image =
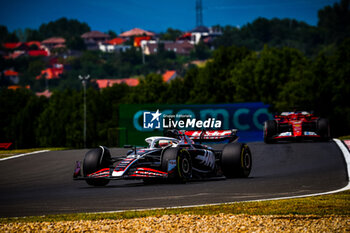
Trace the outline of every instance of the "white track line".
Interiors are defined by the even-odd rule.
[[[349,151],[346,147],[342,142],[341,140],[337,139],[333,139],[333,140],[338,146],[342,152],[346,162],[348,177],[348,184],[344,187],[340,189],[335,190],[326,192],[311,194],[302,195],[285,197],[270,198],[264,199],[245,201],[240,201],[221,203],[205,204],[197,205],[177,206],[173,207],[155,208],[142,209],[124,210],[112,211],[98,212],[88,213],[91,214],[115,213],[117,213],[131,211],[144,211],[161,210],[172,209],[191,208],[198,207],[213,206],[229,204],[233,204],[241,202],[259,202],[266,201],[281,200],[299,198],[310,197],[324,195],[332,194],[345,191],[350,189],[350,155]]]
[[[29,155],[41,153],[50,151],[48,150],[40,150],[42,151],[37,151],[28,153],[20,154],[4,158],[1,158],[0,161],[3,161],[17,158],[22,157]]]

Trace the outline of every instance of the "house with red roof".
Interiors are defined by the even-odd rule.
[[[91,32],[87,32],[81,35],[82,40],[83,39],[86,46],[88,50],[98,50],[99,48],[98,44],[101,43],[103,43],[109,40],[110,39],[110,35],[103,33],[99,31],[89,31]]]
[[[189,55],[192,50],[194,49],[194,45],[187,41],[174,41],[176,42],[170,41],[164,41],[160,42],[160,43],[164,44],[164,49],[167,51],[172,51],[180,55]],[[154,43],[155,42],[151,41],[144,44],[143,43],[143,48],[144,54],[148,55],[155,54],[158,52],[158,47],[159,43]]]
[[[153,38],[150,36],[142,36],[140,37],[134,37],[134,47],[141,47],[142,40],[143,41],[149,41]]]
[[[138,36],[149,36],[154,37],[155,35],[155,33],[151,32],[138,28],[133,28],[135,29],[132,29],[128,31],[124,32],[119,35],[119,37],[126,38],[128,38]]]
[[[49,52],[45,50],[31,50],[27,52],[28,55],[33,57],[42,56],[49,56]]]
[[[36,77],[36,80],[38,80],[42,78],[49,79],[47,80],[54,79],[59,79],[62,74],[64,70],[64,66],[61,64],[56,64],[49,68],[47,68],[41,71],[41,74]]]
[[[43,97],[50,98],[51,97],[53,93],[51,92],[47,89],[45,91],[41,92],[36,92],[35,95],[40,97],[41,96],[45,96]]]
[[[18,49],[22,44],[22,42],[12,42],[14,43],[8,42],[10,43],[4,43],[3,46],[5,49],[14,50],[14,49]]]
[[[177,74],[175,70],[168,70],[161,76],[163,77],[163,81],[165,82],[169,82],[177,77]]]
[[[5,59],[15,59],[20,57],[26,54],[25,53],[24,51],[15,51],[11,53],[8,53],[10,54],[4,56]]]
[[[4,43],[3,46],[5,49],[9,50],[6,56],[4,56],[6,60],[7,59],[15,59],[23,55],[36,56],[49,56],[49,51],[44,49],[39,41],[31,41],[29,42],[22,42],[8,43]]]
[[[198,26],[189,32],[184,33],[184,34],[177,39],[177,40],[184,41],[188,41],[192,44],[197,44],[201,41],[203,41],[208,44],[208,43],[212,42],[215,38],[220,36],[222,35],[222,31],[219,28],[213,27]]]
[[[99,50],[103,51],[104,52],[124,52],[129,49],[133,47],[129,45],[124,45],[124,42],[126,42],[126,39],[120,38],[116,37],[118,38],[111,39],[101,43],[98,43]]]
[[[41,42],[37,41],[29,41],[31,42],[26,42],[27,46],[30,48],[35,48],[32,50],[36,50],[41,48]]]
[[[135,78],[126,78],[122,79],[98,79],[92,80],[96,82],[100,90],[101,89],[108,87],[111,87],[116,84],[119,84],[124,83],[129,86],[137,86],[139,84],[139,80]]]
[[[64,48],[66,47],[65,42],[66,44],[66,40],[64,38],[60,37],[50,37],[52,38],[48,38],[40,43],[49,49]]]
[[[13,85],[6,87],[10,90],[15,90],[23,88],[30,89],[30,87],[31,86],[27,85],[25,87],[18,85]]]
[[[122,45],[125,41],[126,43],[126,39],[120,38],[121,37],[118,37],[114,38],[110,40],[107,41],[108,44],[115,45]]]
[[[118,80],[118,84],[120,84],[124,83],[129,86],[137,86],[139,84],[139,80],[135,78],[126,78],[124,79],[120,79]]]
[[[18,84],[20,80],[19,81],[19,76],[18,72],[17,72],[13,70],[5,70],[3,73],[5,79],[9,81],[10,83],[14,84]]]

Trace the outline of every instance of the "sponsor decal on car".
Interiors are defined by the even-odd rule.
[[[286,132],[279,134],[279,136],[292,136],[292,133],[290,132]]]
[[[168,172],[172,171],[176,166],[176,160],[169,160],[168,163]]]
[[[305,131],[304,134],[304,135],[308,136],[313,135],[311,136],[318,135],[314,132]]]

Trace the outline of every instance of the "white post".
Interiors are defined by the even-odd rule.
[[[86,84],[87,80],[91,77],[88,75],[84,77],[80,75],[79,74],[79,79],[82,80],[83,89],[84,93],[84,148],[86,148],[86,114],[87,110],[86,105]]]

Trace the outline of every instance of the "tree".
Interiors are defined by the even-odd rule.
[[[349,64],[350,60],[350,39],[347,39],[337,46],[335,53],[331,55],[319,54],[312,66],[313,73],[315,74],[314,87],[316,98],[315,105],[317,113],[323,116],[327,116],[331,122],[331,128],[334,136],[344,135],[349,134],[350,128],[350,109],[348,101],[350,94],[350,82],[349,78],[350,72]]]
[[[198,73],[193,81],[194,85],[192,90],[190,92],[190,96],[189,101],[196,103],[220,103],[230,101],[229,96],[232,96],[232,89],[229,88],[228,81],[230,77],[231,72],[235,67],[238,64],[247,56],[251,53],[250,51],[245,48],[240,48],[233,46],[229,47],[221,47],[214,52],[212,61],[208,62],[204,68],[199,69]]]
[[[15,33],[14,32],[12,33],[9,32],[6,26],[0,25],[0,43],[3,44],[1,43],[12,42],[18,42],[19,40],[19,39]]]
[[[280,19],[274,18],[270,20],[259,17],[251,23],[249,23],[240,28],[228,26],[222,29],[223,35],[217,38],[214,42],[214,46],[217,48],[221,46],[230,46],[234,45],[239,47],[243,46],[256,51],[262,50],[265,44],[274,47],[282,48],[288,46],[286,47],[296,48],[310,56],[315,55],[320,46],[324,44],[324,39],[320,30],[303,22],[297,21],[293,19]]]
[[[14,148],[24,148],[37,147],[38,143],[35,136],[35,131],[38,123],[37,118],[45,107],[47,99],[43,98],[40,98],[34,95],[31,91],[24,89],[19,89],[15,91],[2,88],[0,90],[0,100],[1,104],[0,109],[0,142],[11,142],[14,144]]]
[[[194,50],[191,51],[191,55],[190,55],[192,59],[206,60],[207,59],[211,56],[211,52],[207,45],[202,41],[201,41],[196,45],[195,46]]]
[[[0,41],[1,43],[5,42],[6,38],[8,34],[8,30],[6,26],[0,25]]]
[[[339,42],[339,43],[347,37],[350,37],[350,0],[341,0],[341,3],[336,3],[332,6],[328,6],[318,11],[318,16],[319,20],[318,23],[318,27],[324,31],[326,37],[327,43]]]
[[[140,81],[139,85],[135,87],[131,93],[131,94],[128,99],[128,102],[135,103],[162,103],[163,101],[166,97],[165,96],[168,86],[163,80],[162,76],[158,74],[153,74],[153,73],[146,76],[145,79],[140,79]]]
[[[186,103],[188,99],[189,93],[189,89],[186,87],[185,82],[183,78],[178,77],[173,80],[171,80],[169,86],[165,95],[164,96],[164,103],[173,104]]]
[[[257,58],[250,58],[242,62],[248,62],[247,68],[244,64],[238,67],[244,68],[244,71],[234,70],[232,80],[236,88],[236,95],[245,102],[244,95],[249,99],[249,92],[254,96],[254,101],[260,101],[271,104],[276,108],[290,106],[293,104],[288,97],[282,99],[284,96],[279,96],[281,92],[283,93],[284,89],[287,88],[295,82],[298,82],[299,72],[306,70],[309,64],[307,59],[303,55],[302,53],[295,49],[286,48],[280,49],[272,48],[265,46],[263,51],[257,55]],[[244,94],[239,93],[239,90],[245,87],[250,91],[245,90]],[[241,78],[242,74],[246,79]]]
[[[116,32],[112,30],[110,30],[106,33],[112,38],[116,38],[117,36]]]
[[[84,50],[86,50],[86,46],[83,39],[82,40],[81,36],[72,36],[67,39],[66,44],[69,49],[81,51]]]
[[[170,41],[176,41],[176,39],[180,37],[182,34],[182,32],[180,30],[176,29],[168,28],[166,32],[161,34],[160,37],[161,40]]]
[[[111,138],[110,132],[117,134],[118,121],[119,113],[119,104],[123,103],[127,103],[127,97],[131,91],[131,87],[127,86],[127,85],[123,83],[121,84],[116,84],[111,87],[108,87],[100,91],[100,98],[97,105],[96,112],[96,116],[95,121],[97,125],[96,134],[94,138],[94,143],[100,145],[102,144],[108,146],[116,146],[117,142],[112,136]]]
[[[66,39],[77,36],[81,36],[83,33],[88,32],[90,31],[90,27],[85,23],[82,23],[77,20],[73,19],[68,19],[63,17],[55,21],[52,21],[46,24],[42,24],[39,28],[39,33],[43,35],[44,38],[46,38],[58,36],[63,37]]]
[[[36,77],[40,75],[42,70],[44,70],[46,66],[45,65],[44,61],[43,61],[40,59],[31,59],[28,61],[28,65],[26,69],[23,73],[20,74],[20,84],[23,85],[30,85],[34,87],[34,90],[38,91],[42,91],[45,87],[45,77],[42,77],[41,81],[43,82],[41,83],[36,82]]]
[[[63,92],[55,92],[51,97],[48,105],[40,115],[38,118],[39,122],[36,132],[37,138],[40,146],[67,147],[83,147],[83,101],[82,92],[67,90]]]
[[[46,39],[38,30],[30,29],[31,28],[26,28],[24,32],[25,36],[25,41],[41,41],[45,39]]]

